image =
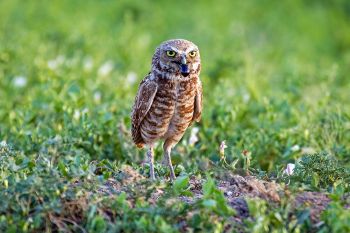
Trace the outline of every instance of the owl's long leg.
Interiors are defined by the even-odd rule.
[[[167,163],[169,167],[170,171],[170,180],[173,181],[176,179],[176,178],[172,164],[171,159],[171,151],[172,145],[168,140],[164,143],[163,147],[164,151],[164,156]]]
[[[149,150],[147,152],[147,156],[149,161],[150,169],[150,178],[151,180],[155,180],[154,167],[154,153],[153,146],[152,144],[149,148]]]

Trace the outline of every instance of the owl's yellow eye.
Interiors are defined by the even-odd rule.
[[[196,51],[191,51],[189,54],[190,57],[195,57],[197,53]]]
[[[172,57],[174,57],[176,54],[176,52],[172,50],[167,50],[169,51],[166,51],[167,56]]]

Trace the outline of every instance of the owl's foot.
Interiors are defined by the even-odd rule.
[[[176,178],[173,166],[172,167],[171,154],[170,156],[171,152],[171,146],[167,143],[166,142],[163,146],[164,152],[164,159],[168,166],[170,171],[170,181],[173,182]]]
[[[153,164],[151,164],[150,169],[150,179],[151,181],[155,181],[154,169]]]
[[[175,181],[176,178],[173,167],[171,163],[171,160],[169,165],[170,173],[170,178],[171,182]]]
[[[147,152],[147,156],[149,161],[150,169],[150,178],[153,182],[155,180],[154,167],[154,155],[153,146],[151,146]]]

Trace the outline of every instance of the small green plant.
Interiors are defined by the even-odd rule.
[[[235,210],[230,207],[227,202],[223,193],[217,187],[214,180],[207,174],[207,179],[202,188],[203,196],[201,199],[197,200],[193,207],[195,211],[189,222],[191,227],[192,227],[198,232],[223,232],[225,228],[228,229],[232,229],[232,223],[229,223],[228,219],[229,219],[236,214]]]
[[[350,209],[346,208],[345,205],[349,205],[350,204],[350,200],[347,200],[343,198],[344,196],[343,189],[342,192],[336,193],[334,193],[330,196],[332,200],[329,204],[327,209],[323,212],[321,216],[321,220],[324,221],[324,225],[321,230],[320,232],[324,233],[329,232],[350,232]]]
[[[247,199],[248,208],[249,208],[250,217],[244,221],[246,222],[247,232],[257,233],[264,232],[271,232],[275,233],[280,232],[284,233],[291,232],[300,232],[301,226],[303,222],[303,216],[294,216],[291,212],[290,203],[284,200],[278,208],[273,208],[264,200],[254,198],[256,199]]]
[[[240,159],[241,158],[237,158],[235,159],[230,163],[227,162],[227,158],[225,154],[225,149],[227,148],[226,141],[222,141],[219,147],[220,162],[221,166],[222,166],[227,169],[234,170],[236,169],[236,166]]]
[[[207,180],[203,185],[203,197],[199,202],[202,207],[206,208],[210,211],[212,211],[216,213],[221,216],[230,216],[234,215],[235,211],[231,208],[228,205],[223,193],[216,187],[215,182],[208,174],[207,176]]]
[[[251,161],[251,152],[245,149],[246,150],[243,150],[241,154],[242,154],[242,157],[244,157],[244,168],[246,175],[248,175],[251,173],[249,172]]]
[[[192,194],[189,190],[189,177],[187,176],[180,176],[179,178],[178,176],[173,185],[173,188],[175,195],[180,195],[191,196]]]
[[[335,188],[338,186],[342,186],[347,189],[349,185],[350,173],[332,157],[328,153],[322,152],[324,153],[319,153],[308,155],[303,156],[300,161],[296,166],[292,178],[295,180],[300,181],[306,184],[310,184],[313,188]]]

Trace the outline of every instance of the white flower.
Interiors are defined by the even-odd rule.
[[[132,71],[128,73],[126,78],[126,82],[129,84],[134,84],[136,82],[137,78],[137,74],[134,72]]]
[[[246,103],[250,100],[250,94],[248,93],[244,93],[243,96],[243,102]]]
[[[14,78],[13,83],[15,87],[20,87],[18,88],[25,87],[27,83],[27,78],[23,76],[17,76],[15,77]]]
[[[94,63],[92,58],[90,57],[86,57],[83,62],[83,69],[86,71],[91,71],[93,67]]]
[[[82,111],[83,116],[84,115],[88,113],[89,112],[88,108],[84,108]]]
[[[73,119],[77,120],[77,122],[80,118],[82,116],[88,113],[89,109],[88,111],[88,108],[84,108],[84,109],[80,111],[79,109],[74,110],[73,117]]]
[[[7,146],[7,142],[4,140],[0,142],[0,146],[2,147],[6,147]]]
[[[300,150],[300,146],[299,145],[295,145],[291,147],[291,151],[295,152]]]
[[[73,116],[73,117],[75,120],[79,120],[81,114],[79,110],[75,110]]]
[[[58,66],[56,60],[49,60],[47,66],[48,64],[48,66],[51,70],[55,70],[57,67]]]
[[[199,128],[197,127],[193,127],[191,131],[191,134],[189,140],[189,145],[192,146],[199,140],[197,134],[199,132]]]
[[[289,176],[293,174],[295,166],[295,164],[289,163],[288,163],[286,168],[283,173],[288,175]]]
[[[225,140],[223,141],[222,141],[219,148],[220,154],[222,156],[224,156],[224,151],[227,147]]]
[[[63,64],[65,60],[65,57],[62,55],[57,56],[55,59],[52,60],[49,60],[47,64],[50,69],[52,70],[56,70],[59,66]]]
[[[100,66],[98,70],[98,75],[103,77],[109,75],[110,73],[113,69],[114,64],[113,63],[111,60],[109,60],[107,61]]]
[[[93,97],[95,102],[98,103],[101,101],[101,92],[97,91],[95,92]]]

